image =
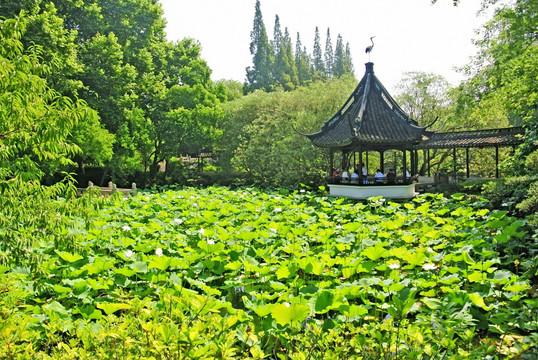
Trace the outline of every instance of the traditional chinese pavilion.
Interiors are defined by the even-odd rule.
[[[410,179],[406,174],[406,169],[410,169],[413,174],[417,173],[418,165],[418,150],[428,151],[432,148],[453,148],[456,157],[456,148],[466,148],[468,157],[468,148],[473,147],[496,146],[498,155],[498,146],[514,146],[521,142],[518,135],[522,133],[522,128],[497,129],[456,133],[437,133],[421,126],[401,109],[374,74],[373,63],[367,62],[364,76],[345,103],[323,126],[319,132],[305,135],[315,146],[328,149],[330,158],[330,176],[334,168],[334,154],[342,153],[342,166],[348,168],[350,164],[362,163],[364,153],[374,151],[380,154],[380,168],[384,173],[384,153],[388,150],[401,150],[403,168],[398,176],[400,180],[397,184],[379,184],[368,178],[363,178],[363,173],[359,171],[359,179],[355,184],[329,183],[331,195],[358,198],[366,198],[372,196],[383,196],[393,198],[408,198],[414,196],[415,185],[410,183]],[[409,154],[410,164],[406,163]],[[358,153],[359,161],[355,158]]]

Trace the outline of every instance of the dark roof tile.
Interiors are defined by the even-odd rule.
[[[404,113],[373,73],[373,63],[367,63],[365,74],[354,91],[339,111],[325,123],[320,132],[314,134],[306,135],[314,145],[322,147],[342,147],[350,145],[354,141],[366,146],[385,146],[407,144],[411,145],[421,141],[425,132],[425,128],[419,127],[417,123]]]
[[[427,141],[415,146],[416,149],[451,148],[489,147],[500,146],[513,146],[521,144],[523,141],[524,128],[520,127],[514,127],[510,128],[491,129],[481,130],[442,133],[434,133]]]

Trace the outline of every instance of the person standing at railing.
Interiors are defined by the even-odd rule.
[[[408,171],[406,169],[405,172],[405,174],[407,181],[410,177],[410,175]],[[402,174],[403,174],[404,170],[404,169],[402,166],[400,169]]]
[[[363,184],[368,184],[368,180],[367,178],[368,174],[367,167],[363,164],[365,163],[360,163],[362,175],[363,181],[362,179]]]

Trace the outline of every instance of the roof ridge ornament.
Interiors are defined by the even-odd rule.
[[[372,44],[371,45],[366,47],[365,52],[367,55],[368,53],[368,60],[370,63],[370,53],[372,52],[374,45],[373,38],[375,38],[375,36],[371,36],[373,37],[370,37],[370,40]]]

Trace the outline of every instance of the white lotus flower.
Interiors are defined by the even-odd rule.
[[[273,228],[270,228],[269,230],[274,233],[277,233],[277,229]]]
[[[200,235],[204,235],[205,234],[205,230],[206,229],[202,228],[198,231]]]
[[[132,250],[128,250],[124,252],[124,256],[127,258],[131,258],[134,257],[134,252]]]
[[[391,263],[387,266],[391,269],[396,269],[400,268],[400,264],[398,263]]]
[[[209,245],[215,244],[214,240],[208,239],[207,242],[208,246]]]
[[[435,264],[429,263],[428,264],[424,264],[423,267],[424,270],[433,270],[437,268]]]
[[[276,212],[281,212],[282,210],[282,208],[278,207],[273,210]]]
[[[121,228],[125,231],[127,231],[131,230],[130,226],[126,225],[125,225]]]
[[[290,303],[286,302],[283,304],[287,307],[290,307]]]
[[[157,248],[155,252],[155,255],[160,257],[161,256],[163,255],[163,250],[161,248]]]
[[[173,220],[176,224],[180,224],[184,221],[181,219],[177,218]]]

